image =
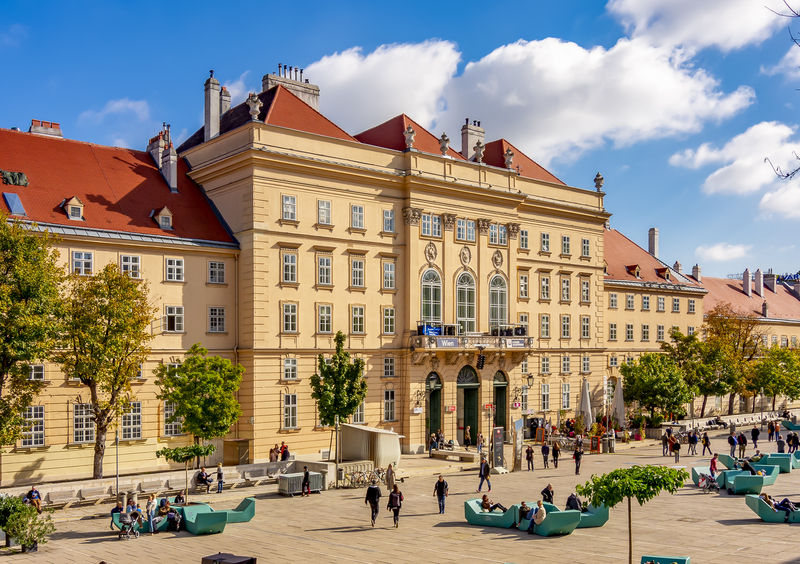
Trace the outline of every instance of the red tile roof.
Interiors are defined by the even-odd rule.
[[[440,155],[440,146],[438,138],[405,114],[401,114],[381,124],[356,135],[356,139],[363,143],[403,152],[406,148],[404,132],[410,124],[416,133],[413,148],[423,152]],[[467,159],[450,147],[447,152],[447,156],[462,160]]]
[[[565,183],[531,159],[504,138],[486,143],[483,162],[495,167],[506,168],[505,161],[505,154],[507,149],[511,149],[514,154],[512,168],[519,171],[520,175],[527,178],[565,185]]]
[[[666,280],[663,273],[667,266],[638,245],[616,230],[607,228],[604,232],[604,258],[606,262],[608,274],[605,279],[644,282],[669,283],[701,288],[703,284],[699,284],[690,276],[682,275],[669,268],[671,280]],[[640,269],[639,278],[634,277],[635,265]]]
[[[297,97],[282,85],[278,85],[258,94],[262,106],[257,117],[258,121],[277,126],[319,135],[351,141],[357,141],[354,138],[322,114]],[[237,128],[251,121],[249,107],[246,102],[242,102],[225,113],[220,120],[220,135]],[[203,142],[204,138],[204,127],[201,127],[176,149],[179,154]]]
[[[768,305],[768,318],[800,320],[800,300],[790,287],[781,283],[776,284],[776,293],[764,286],[764,296],[759,296],[754,290],[750,298],[743,292],[743,279],[730,279],[706,277],[702,277],[702,281],[709,293],[704,299],[704,311],[707,313],[720,303],[730,303],[735,310],[748,314],[752,313],[763,319],[762,306],[765,300]]]
[[[30,183],[27,187],[0,184],[0,192],[18,194],[30,220],[79,228],[85,228],[231,243],[235,242],[223,226],[203,192],[187,175],[189,167],[182,159],[178,160],[178,193],[172,193],[149,153],[9,130],[0,128],[0,169],[25,173]],[[75,195],[84,205],[84,221],[70,220],[60,204]],[[153,210],[168,206],[173,215],[173,230],[162,230],[150,215]],[[11,212],[0,197],[1,208],[5,213]]]

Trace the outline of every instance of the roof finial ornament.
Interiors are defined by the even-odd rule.
[[[408,125],[404,131],[405,143],[407,149],[412,149],[415,139],[416,133],[412,126]]]
[[[249,111],[252,121],[256,121],[260,112],[261,106],[262,108],[262,103],[258,96],[254,93],[250,93],[248,98],[246,102],[249,107]]]
[[[486,146],[479,140],[473,148],[475,152],[475,162],[480,163],[482,162],[484,151]]]
[[[210,78],[214,78],[214,70],[210,70]]]
[[[439,140],[441,154],[445,157],[449,148],[450,140],[444,132],[443,132]]]
[[[597,191],[601,191],[602,188],[604,183],[604,177],[598,172],[594,180],[595,186]]]
[[[515,153],[509,148],[508,147],[504,155],[505,163],[506,168],[512,168],[513,163],[513,159],[515,155]]]

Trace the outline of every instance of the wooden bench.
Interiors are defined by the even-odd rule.
[[[165,490],[162,480],[158,479],[154,480],[145,480],[140,483],[139,488],[140,492],[149,494],[153,494],[157,495]]]
[[[77,496],[76,497],[74,490],[67,490],[63,491],[53,491],[47,493],[47,500],[48,506],[62,506],[66,508],[70,507],[73,504],[78,503],[82,500]]]
[[[470,452],[454,450],[445,450],[433,449],[431,452],[431,456],[435,458],[446,459],[453,457],[453,458],[457,457],[461,461],[474,462],[472,463],[478,462],[480,457],[477,452]]]
[[[110,496],[108,487],[91,487],[89,488],[81,488],[80,493],[81,501],[88,502],[92,502],[96,505],[103,501],[107,500]]]
[[[178,479],[169,479],[165,491],[175,492],[182,491],[187,491],[187,484],[185,479],[180,478]]]

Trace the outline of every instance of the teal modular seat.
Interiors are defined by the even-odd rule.
[[[726,468],[730,469],[734,469],[735,464],[738,460],[726,454],[718,453],[718,461],[723,464]]]
[[[781,425],[786,429],[792,431],[799,431],[800,429],[800,424],[795,424],[788,420],[783,420],[782,422],[781,420]]]
[[[710,475],[710,467],[706,466],[696,466],[691,468],[691,474],[692,480],[695,485],[699,487],[700,474]]]
[[[764,480],[764,486],[774,485],[781,470],[777,466],[771,465],[765,465],[760,462],[757,464],[753,464],[753,468],[758,471],[765,473]]]
[[[227,523],[242,523],[251,521],[255,515],[255,508],[256,502],[255,498],[249,497],[246,498],[233,510],[220,511],[219,513],[227,513]]]
[[[464,502],[465,517],[469,524],[482,526],[506,528],[511,528],[516,523],[519,509],[519,505],[514,505],[505,512],[498,510],[491,512],[485,511],[481,506],[481,498],[475,498]]]
[[[588,511],[580,512],[580,520],[577,528],[591,528],[603,526],[609,519],[609,508],[605,506],[595,507],[591,504],[588,505]]]
[[[793,454],[785,453],[775,453],[766,455],[759,461],[759,465],[769,465],[778,467],[781,473],[788,473],[792,471],[794,460]]]
[[[757,514],[764,522],[771,523],[782,523],[786,522],[786,512],[782,510],[776,511],[771,508],[763,499],[756,495],[746,495],[745,499],[747,506]],[[796,511],[789,514],[789,523],[795,523],[800,522],[800,511]]]
[[[193,505],[183,507],[184,525],[186,530],[195,535],[221,533],[223,532],[228,521],[228,513],[224,511],[216,512],[206,504],[201,505]]]
[[[737,470],[730,470],[722,473],[724,477],[725,488],[734,494],[740,495],[743,494],[759,494],[765,484],[765,476],[751,476],[749,472]]]
[[[539,525],[534,525],[534,533],[540,536],[547,537],[557,535],[566,535],[570,534],[579,526],[581,519],[581,512],[574,510],[566,510],[562,511],[556,506],[546,502],[542,502],[546,512],[545,520]],[[529,528],[531,521],[526,519],[520,521],[518,528],[525,531]],[[514,507],[518,512],[518,506]]]
[[[134,525],[134,530],[137,530],[141,533],[150,532],[149,524],[149,520],[145,518],[147,516],[143,516],[143,520],[141,524]],[[113,513],[112,519],[114,526],[121,530],[122,526],[120,519],[120,513]],[[166,529],[167,525],[167,521],[165,517],[164,519],[154,525],[154,530],[162,531]]]
[[[792,468],[796,469],[800,468],[800,456],[798,456],[800,453],[796,450],[792,455]]]
[[[658,564],[690,564],[690,557],[659,556],[642,556],[641,560],[641,564],[644,564],[650,562],[655,562]]]

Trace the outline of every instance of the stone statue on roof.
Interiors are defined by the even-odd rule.
[[[15,172],[0,170],[0,175],[2,178],[3,184],[7,185],[11,185],[27,187],[29,183],[27,176],[21,172]]]

